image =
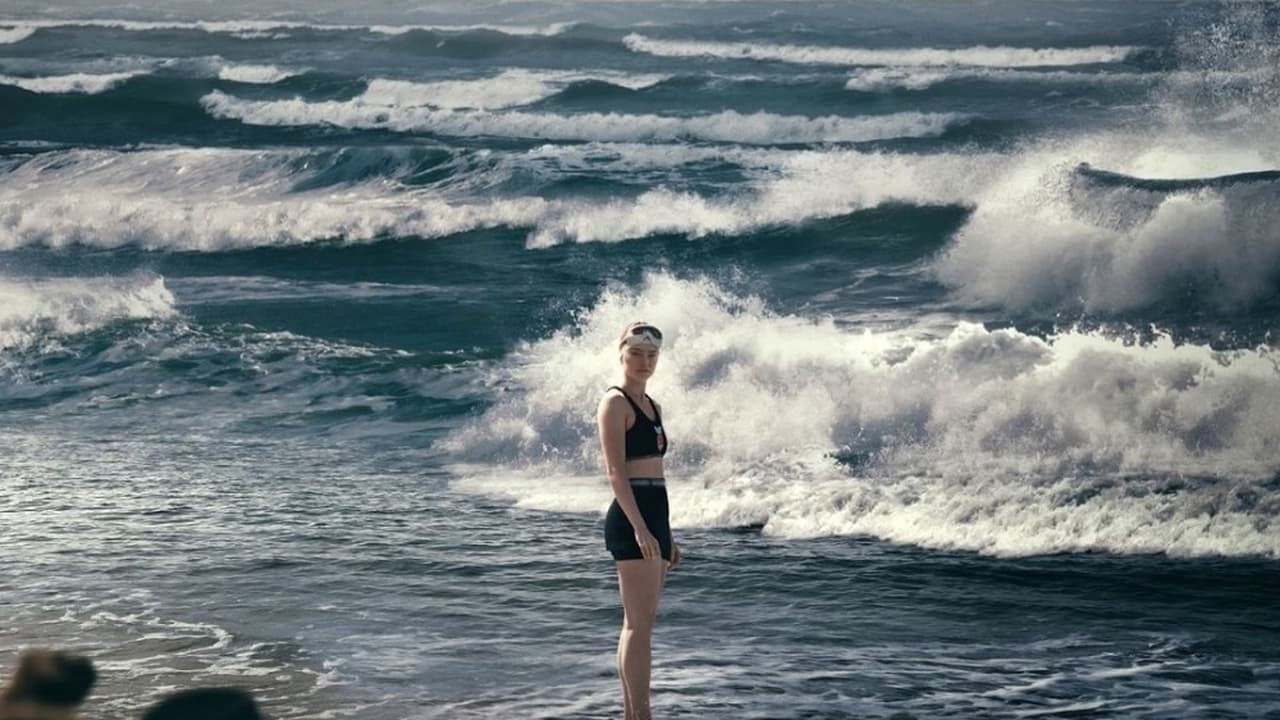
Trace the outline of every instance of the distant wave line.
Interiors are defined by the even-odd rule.
[[[197,30],[209,33],[257,33],[275,30],[361,31],[389,35],[399,35],[414,31],[465,32],[479,30],[489,30],[511,35],[552,36],[562,33],[575,23],[556,23],[540,26],[481,24],[449,26],[412,24],[400,25],[355,25],[313,23],[298,21],[264,20],[208,21],[141,21],[117,19],[31,19],[27,20],[0,20],[0,23],[17,25],[13,31],[0,30],[0,43],[19,41],[39,29],[65,27],[92,27],[144,32],[158,30]],[[26,32],[14,39],[7,39],[7,33]]]
[[[1128,46],[1095,46],[1080,48],[1023,48],[1003,46],[978,46],[954,49],[932,48],[885,48],[877,49],[830,46],[809,46],[756,43],[673,40],[656,39],[633,33],[622,40],[631,51],[666,57],[709,57],[722,59],[767,60],[801,64],[897,66],[1048,67],[1122,62],[1138,48]]]
[[[138,70],[107,74],[90,74],[78,73],[65,75],[28,78],[4,75],[0,75],[0,85],[16,86],[28,91],[43,94],[97,94],[108,90],[133,77],[148,74],[146,70]]]
[[[969,117],[952,113],[905,112],[888,115],[851,117],[835,116],[814,117],[781,115],[762,112],[747,114],[730,111],[695,117],[672,117],[648,114],[588,113],[573,115],[521,112],[460,111],[374,105],[356,101],[307,102],[300,99],[269,101],[244,100],[216,90],[200,99],[207,112],[215,117],[239,120],[245,124],[271,126],[335,125],[355,129],[386,129],[404,132],[434,132],[456,136],[496,136],[571,140],[654,141],[675,140],[691,137],[706,141],[767,145],[822,142],[864,142],[904,137],[936,137]]]
[[[0,248],[83,245],[98,247],[142,246],[149,249],[214,252],[247,247],[299,245],[330,239],[353,245],[393,237],[442,237],[483,227],[528,228],[527,247],[540,249],[565,242],[616,242],[663,233],[679,233],[695,238],[713,234],[736,235],[766,227],[793,225],[815,219],[835,217],[892,201],[922,205],[968,205],[976,188],[989,184],[1007,164],[998,156],[957,154],[922,156],[852,151],[791,151],[730,148],[725,159],[771,168],[768,176],[744,182],[743,191],[723,198],[655,188],[636,198],[600,202],[587,198],[542,199],[535,196],[452,199],[434,192],[396,190],[375,178],[346,185],[342,191],[295,192],[299,181],[328,169],[336,159],[316,157],[314,164],[298,151],[272,153],[181,148],[133,153],[74,151],[33,158],[7,175],[0,198]],[[616,148],[618,169],[679,160],[684,149],[629,145]],[[609,150],[565,149],[570,165],[578,154]],[[560,150],[542,147],[532,157],[555,157]],[[687,149],[695,161],[713,149]],[[234,194],[209,190],[236,186]]]
[[[352,101],[356,103],[398,107],[427,107],[457,109],[495,109],[530,104],[561,92],[574,82],[601,81],[635,90],[644,89],[665,80],[670,76],[656,74],[638,75],[612,71],[584,72],[511,68],[489,77],[418,82],[377,78],[368,80],[366,92]]]
[[[285,69],[275,65],[253,64],[237,64],[229,63],[219,68],[218,73],[219,79],[252,84],[273,84],[282,80],[302,74],[305,70],[297,70]]]
[[[1041,71],[1017,69],[953,69],[934,67],[875,67],[857,72],[850,76],[844,85],[847,90],[868,92],[892,89],[925,90],[943,82],[958,81],[1020,82],[1110,84],[1128,84],[1156,80],[1164,76],[1153,73],[1106,72]]]

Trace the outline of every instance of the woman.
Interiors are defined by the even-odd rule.
[[[604,533],[607,547],[615,559],[624,614],[617,655],[618,670],[622,685],[626,720],[650,720],[649,702],[652,630],[667,571],[680,563],[680,551],[671,535],[662,460],[668,448],[660,407],[645,394],[646,385],[656,366],[662,342],[662,332],[648,323],[637,322],[625,327],[618,346],[623,377],[622,385],[610,387],[597,409],[598,430],[614,500],[607,513]]]

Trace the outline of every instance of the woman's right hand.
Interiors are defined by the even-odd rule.
[[[643,559],[655,559],[661,557],[661,550],[658,542],[654,535],[646,528],[635,531],[635,539],[642,553]]]

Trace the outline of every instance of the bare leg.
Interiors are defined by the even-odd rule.
[[[623,669],[623,647],[624,647],[626,627],[624,623],[619,636],[616,658],[616,663],[618,675],[621,683],[624,705],[624,720],[634,720],[632,713],[630,694],[628,690],[626,675]]]
[[[659,558],[648,560],[627,560],[617,562],[619,585],[624,611],[624,619],[619,641],[618,655],[620,676],[623,688],[626,720],[651,720],[649,702],[652,634],[666,571],[666,561]]]

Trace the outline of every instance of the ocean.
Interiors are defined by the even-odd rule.
[[[595,403],[617,376],[616,333],[636,318],[658,324],[668,337],[650,392],[665,408],[673,527],[686,556],[664,594],[655,637],[654,715],[689,719],[1280,718],[1280,5],[1256,2],[983,0],[979,2],[448,2],[347,8],[327,0],[133,5],[13,0],[0,6],[0,667],[9,672],[20,648],[45,645],[89,654],[101,672],[86,718],[131,717],[173,689],[225,683],[250,688],[273,718],[360,719],[621,718],[614,654],[622,608],[600,528],[610,496],[594,431]]]

